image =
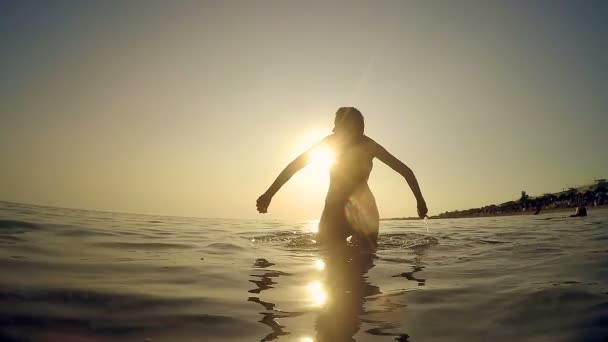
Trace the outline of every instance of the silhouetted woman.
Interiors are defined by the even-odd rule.
[[[319,224],[318,241],[325,243],[340,243],[345,241],[347,237],[352,236],[352,243],[376,246],[379,224],[379,216],[374,197],[367,183],[372,167],[372,159],[377,158],[405,178],[417,200],[418,215],[423,219],[428,211],[417,181],[412,170],[392,155],[372,139],[364,135],[364,118],[360,111],[352,107],[340,107],[335,115],[333,134],[326,137],[314,146],[287,165],[267,191],[257,199],[257,210],[261,213],[266,213],[272,198],[281,187],[299,170],[306,166],[309,161],[311,155],[315,149],[325,146],[329,147],[334,153],[334,162],[331,167],[330,174],[330,182],[323,212]]]

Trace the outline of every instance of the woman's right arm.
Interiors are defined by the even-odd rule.
[[[258,212],[262,213],[266,213],[272,198],[289,179],[297,172],[306,166],[310,160],[310,156],[315,149],[328,141],[329,136],[328,136],[305,152],[300,155],[291,162],[285,167],[265,193],[258,198],[256,204]]]

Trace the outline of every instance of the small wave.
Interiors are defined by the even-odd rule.
[[[24,241],[26,240],[19,237],[11,235],[0,235],[0,243],[7,244],[15,243]]]
[[[210,244],[206,247],[218,249],[237,250],[244,250],[244,248],[240,246],[234,244],[228,243],[214,243]]]
[[[125,242],[99,242],[94,244],[95,246],[111,248],[126,249],[146,249],[144,250],[153,249],[188,249],[193,248],[196,246],[187,244],[167,243],[147,243]]]
[[[380,260],[387,262],[402,264],[411,264],[416,262],[416,260],[414,259],[409,258],[389,257],[384,257],[380,256],[379,259]]]
[[[305,234],[295,231],[282,231],[271,234],[255,236],[249,240],[256,243],[281,243],[290,241],[295,237],[306,235],[312,238],[312,234]]]
[[[257,244],[262,244],[273,245],[293,250],[313,250],[319,247],[315,239],[315,235],[311,233],[292,231],[284,231],[271,234],[261,235],[249,238],[250,242]],[[414,249],[416,250],[428,248],[439,243],[436,237],[414,233],[390,233],[379,235],[379,249]]]
[[[316,248],[318,247],[314,234],[295,231],[284,231],[271,234],[261,235],[249,238],[249,241],[256,244],[272,245],[283,248],[286,248],[290,250],[308,250]]]
[[[490,244],[502,244],[506,243],[506,242],[494,240],[484,239],[479,239],[478,241],[483,243]]]
[[[116,233],[100,231],[91,229],[74,228],[72,229],[57,230],[55,233],[57,236],[74,237],[81,237],[102,236],[116,236]]]
[[[213,243],[206,246],[199,251],[206,254],[210,254],[224,256],[228,253],[238,253],[242,252],[246,250],[245,248],[231,243]]]
[[[303,234],[295,237],[290,240],[289,241],[285,246],[291,249],[304,250],[314,249],[318,246],[316,240],[314,240],[314,236],[311,234]]]
[[[566,340],[589,341],[600,341],[599,336],[605,336],[608,331],[605,324],[608,320],[607,307],[605,295],[595,293],[584,287],[551,287],[530,293],[518,300],[509,300],[508,304],[509,309],[500,311],[500,316],[493,320],[506,328],[512,327],[523,333],[533,333],[533,331],[550,331],[558,326],[565,326],[576,327],[575,333],[577,337],[572,336]],[[546,314],[550,312],[563,312],[565,307],[578,314],[568,316],[568,318],[555,317]],[[536,323],[533,325],[529,324],[530,320]],[[541,318],[537,317],[546,317],[546,319]]]
[[[597,241],[601,241],[608,240],[608,234],[606,235],[602,235],[594,237],[591,238],[591,240]]]
[[[370,328],[372,329],[365,330],[365,332],[371,335],[380,336],[390,336],[394,337],[394,340],[396,340],[400,342],[405,342],[409,341],[409,335],[405,333],[397,333],[386,331],[387,330],[395,329],[395,327],[390,324],[384,324],[382,328]]]
[[[41,229],[38,225],[29,222],[14,220],[0,220],[0,233],[11,234],[19,234],[34,230]]]
[[[239,318],[226,315],[199,313],[193,313],[192,308],[201,308],[218,305],[214,301],[206,298],[170,298],[139,295],[114,294],[80,290],[58,289],[54,290],[44,290],[0,292],[0,304],[4,307],[12,307],[10,311],[0,312],[0,340],[38,340],[51,341],[74,340],[112,340],[118,336],[142,341],[148,336],[164,331],[183,331],[190,329],[208,332],[219,336],[244,337],[256,330],[256,324]]]
[[[391,234],[381,234],[379,237],[379,249],[404,249],[423,250],[431,247],[438,244],[438,240],[434,237],[426,235],[415,233],[395,233]]]

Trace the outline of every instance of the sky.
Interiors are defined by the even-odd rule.
[[[96,210],[203,217],[307,220],[320,217],[328,182],[326,173],[314,168],[301,170],[274,198],[267,215],[259,216],[254,203],[288,162],[331,131],[335,112],[339,106],[356,106],[365,116],[367,134],[415,171],[431,215],[517,199],[521,190],[538,195],[608,177],[608,19],[608,2],[602,1],[273,1],[0,1],[0,200]],[[381,217],[415,216],[416,201],[403,178],[376,159],[369,183],[378,203]]]

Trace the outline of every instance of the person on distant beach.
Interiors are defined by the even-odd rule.
[[[542,210],[543,202],[541,199],[536,199],[535,205],[536,209],[534,215],[538,215],[541,211]]]
[[[367,183],[372,167],[372,160],[376,157],[404,177],[416,198],[419,218],[424,218],[428,211],[418,183],[412,170],[373,140],[364,134],[364,118],[360,111],[353,107],[340,107],[335,115],[333,133],[296,158],[286,166],[266,192],[259,197],[256,204],[258,212],[266,213],[273,196],[295,173],[307,165],[311,156],[317,148],[328,147],[334,152],[334,161],[330,171],[330,182],[324,208],[320,219],[317,239],[324,243],[340,243],[352,236],[351,240],[354,244],[376,246],[378,237],[379,215],[374,197]]]
[[[585,206],[580,206],[576,208],[575,214],[569,216],[572,217],[583,217],[587,216],[587,211]]]

